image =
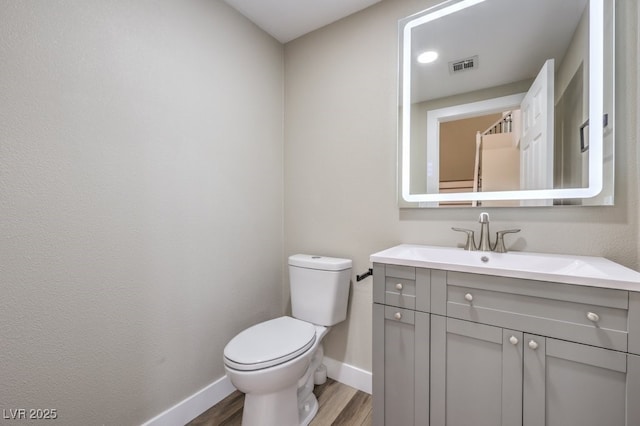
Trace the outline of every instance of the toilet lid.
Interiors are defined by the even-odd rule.
[[[315,328],[312,324],[290,317],[284,316],[255,325],[241,332],[228,343],[224,350],[225,363],[232,368],[240,370],[257,370],[281,364],[296,357],[305,352],[312,346],[316,338]]]

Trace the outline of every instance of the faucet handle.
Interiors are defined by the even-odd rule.
[[[496,243],[494,249],[495,252],[500,253],[505,253],[508,251],[507,250],[504,244],[504,235],[507,234],[512,233],[516,233],[520,232],[520,229],[511,229],[509,230],[504,230],[496,232]]]
[[[467,234],[467,238],[464,249],[470,251],[475,251],[476,247],[474,237],[474,231],[469,229],[453,227],[451,229],[457,232],[464,232]]]

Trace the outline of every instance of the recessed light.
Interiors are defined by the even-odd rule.
[[[417,56],[417,61],[420,63],[425,64],[433,62],[438,58],[438,53],[435,51],[426,51]]]

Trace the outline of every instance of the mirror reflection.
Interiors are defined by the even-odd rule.
[[[517,206],[567,204],[613,204],[613,1],[595,0],[458,0],[412,16],[400,22],[401,44],[400,118],[401,122],[401,206],[408,201],[426,207],[448,205]]]

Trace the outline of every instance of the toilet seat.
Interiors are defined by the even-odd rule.
[[[250,371],[263,369],[284,363],[299,356],[307,351],[314,343],[316,339],[316,330],[313,324],[286,316],[285,316],[257,324],[241,332],[228,343],[224,350],[224,361],[227,366],[237,370]]]

